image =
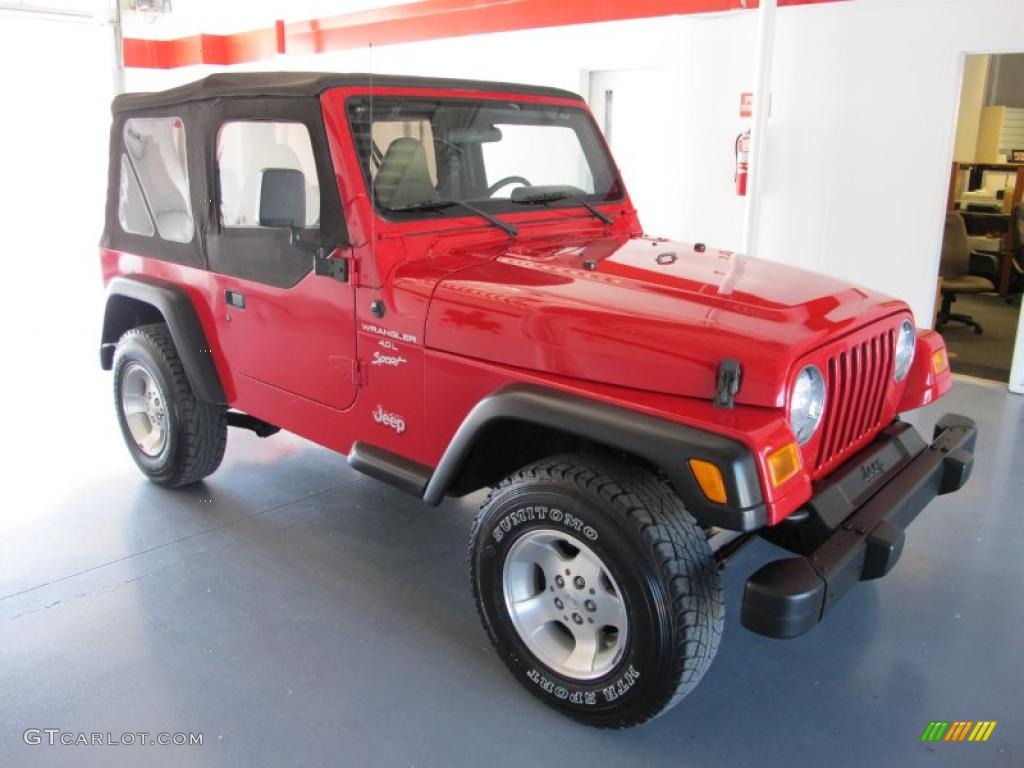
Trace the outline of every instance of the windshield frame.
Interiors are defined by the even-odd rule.
[[[536,214],[552,209],[585,208],[579,200],[571,197],[528,204],[513,201],[510,197],[492,198],[468,198],[457,200],[436,198],[438,202],[452,202],[449,207],[404,210],[382,206],[373,193],[373,184],[365,151],[359,151],[364,142],[357,132],[352,107],[357,103],[365,104],[372,96],[382,101],[438,102],[469,105],[484,103],[513,104],[522,109],[552,108],[575,113],[582,119],[581,127],[589,133],[589,138],[577,132],[583,156],[592,170],[604,163],[611,178],[607,194],[585,193],[577,196],[594,206],[622,204],[626,198],[625,186],[611,152],[590,111],[582,100],[569,102],[559,99],[541,99],[523,94],[512,93],[499,97],[488,94],[458,95],[441,95],[428,91],[423,93],[399,92],[389,89],[386,93],[363,91],[347,94],[341,101],[345,123],[356,157],[356,163],[362,178],[363,190],[376,215],[384,221],[399,223],[430,220],[466,218],[474,216],[459,203],[467,202],[484,210],[491,215],[516,214]]]

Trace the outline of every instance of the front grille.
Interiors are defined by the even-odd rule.
[[[886,395],[892,374],[895,332],[890,329],[857,343],[846,349],[830,356],[827,365],[827,395],[825,420],[816,463],[816,470],[837,463],[868,435],[878,430],[883,415]]]

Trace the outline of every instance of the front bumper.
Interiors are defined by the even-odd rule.
[[[937,422],[932,443],[927,446],[915,428],[898,421],[882,432],[878,440],[838,470],[817,491],[808,504],[765,536],[800,555],[775,561],[760,568],[746,581],[740,621],[750,630],[772,637],[789,638],[802,634],[817,624],[855,582],[878,578],[888,573],[901,556],[906,528],[935,496],[956,491],[966,483],[971,472],[976,434],[975,422],[969,418],[948,413]]]

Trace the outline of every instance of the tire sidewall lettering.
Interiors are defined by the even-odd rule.
[[[585,541],[592,542],[597,541],[599,537],[598,531],[592,526],[586,523],[577,515],[565,512],[557,507],[549,507],[542,505],[525,505],[507,513],[497,521],[492,530],[492,538],[497,543],[501,543],[514,529],[527,523],[548,521],[562,526],[569,532],[580,535]]]
[[[582,706],[594,706],[613,703],[629,692],[640,678],[640,673],[631,662],[618,678],[595,690],[580,688],[570,691],[564,685],[549,677],[550,673],[545,672],[533,667],[527,670],[526,677],[545,692],[559,700]]]

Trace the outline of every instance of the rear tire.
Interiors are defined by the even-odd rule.
[[[222,461],[226,445],[226,407],[196,400],[166,324],[148,324],[127,331],[118,342],[114,359],[113,374],[116,411],[124,439],[135,462],[147,477],[161,486],[178,487],[199,481],[216,470]]]
[[[528,690],[564,714],[593,726],[617,728],[632,726],[662,714],[685,697],[699,683],[716,654],[723,628],[724,604],[719,572],[703,531],[673,491],[645,469],[626,461],[598,455],[565,455],[537,461],[507,478],[487,497],[474,523],[470,548],[471,583],[482,622],[503,661]]]

